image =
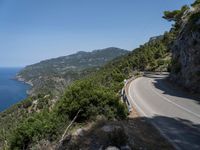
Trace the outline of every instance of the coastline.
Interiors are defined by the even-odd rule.
[[[13,79],[23,83],[28,84],[30,87],[30,89],[26,90],[26,94],[29,96],[30,96],[32,92],[31,91],[34,85],[33,84],[31,81],[27,81],[22,77],[19,75],[15,75],[17,76]]]
[[[31,82],[27,82],[21,77],[19,77],[17,73],[19,72],[21,68],[0,68],[1,77],[0,79],[1,83],[0,90],[0,100],[1,104],[0,109],[0,113],[8,109],[12,106],[21,101],[31,96],[32,92],[32,88],[33,84]]]

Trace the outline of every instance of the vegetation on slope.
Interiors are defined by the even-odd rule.
[[[191,6],[195,7],[200,4],[200,0],[196,0]]]
[[[120,91],[123,86],[123,81],[139,71],[161,71],[170,70],[172,66],[178,68],[174,59],[171,63],[171,56],[169,48],[173,43],[180,31],[180,25],[178,20],[172,28],[170,32],[166,32],[163,36],[155,37],[145,44],[134,50],[130,53],[122,57],[117,58],[103,66],[98,70],[91,71],[90,75],[74,82],[66,89],[64,93],[51,109],[46,107],[37,112],[32,113],[28,115],[24,115],[23,119],[15,123],[13,127],[9,121],[1,124],[3,136],[0,139],[1,143],[7,144],[10,149],[21,149],[34,147],[35,144],[44,139],[52,143],[57,143],[66,127],[80,109],[81,111],[75,123],[84,123],[96,119],[97,116],[103,116],[108,119],[123,119],[128,115],[126,107],[120,100]],[[166,11],[164,18],[168,18],[169,21],[171,17],[176,16],[176,19],[180,19],[179,15],[186,11],[185,5],[181,10],[171,13]],[[0,121],[5,120],[10,117],[5,114],[0,116]],[[26,105],[26,111],[33,105]],[[195,15],[191,19],[193,20],[200,17]],[[45,96],[41,96],[40,99],[44,102]],[[9,123],[9,130],[5,129]],[[25,111],[21,113],[26,113]]]
[[[128,51],[121,49],[113,47],[112,47],[100,50],[95,50],[91,52],[85,52],[81,51],[71,55],[56,58],[43,61],[39,63],[28,66],[19,73],[17,78],[24,81],[32,84],[33,86],[30,92],[31,95],[37,94],[42,92],[45,93],[50,93],[50,92],[54,95],[60,95],[69,84],[73,81],[81,78],[88,74],[89,74],[96,69],[117,57],[122,56],[128,53]]]
[[[169,66],[170,62],[169,56],[169,52],[166,46],[169,40],[169,35],[167,32],[162,38],[158,38],[145,44],[139,48],[130,53],[125,56],[118,58],[112,61],[97,71],[92,73],[91,75],[80,80],[76,81],[69,86],[66,90],[64,94],[52,109],[45,108],[37,113],[32,113],[32,115],[24,117],[22,121],[15,124],[17,126],[12,128],[11,126],[12,130],[6,132],[6,140],[11,149],[16,149],[29,148],[40,140],[44,139],[51,142],[58,141],[62,133],[70,120],[74,117],[78,110],[81,110],[79,117],[76,121],[79,122],[83,122],[95,119],[97,116],[102,115],[109,119],[121,119],[125,118],[127,114],[127,110],[125,106],[119,99],[120,95],[119,94],[120,89],[123,87],[123,83],[124,79],[128,78],[132,75],[134,71],[147,70],[151,71],[165,69]],[[9,116],[1,116],[1,121],[3,118]]]
[[[171,33],[173,33],[174,37],[173,41],[169,46],[172,52],[172,64],[170,78],[172,80],[176,83],[180,85],[182,87],[187,88],[188,91],[199,93],[200,89],[200,60],[199,62],[200,55],[199,51],[200,43],[200,1],[196,0],[191,6],[193,7],[185,6],[183,6],[181,10],[170,11],[166,12],[164,17],[168,20],[173,20],[174,22],[173,28],[171,29]]]

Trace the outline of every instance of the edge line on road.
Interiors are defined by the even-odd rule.
[[[168,102],[172,104],[185,111],[191,114],[192,114],[197,117],[200,118],[200,115],[197,114],[191,111],[184,107],[179,105],[167,98],[163,96],[154,89],[152,88],[150,89],[156,94],[161,97]],[[151,79],[149,82],[150,86],[154,87],[152,85],[152,82]]]
[[[181,150],[181,148],[173,142],[174,141],[170,139],[162,130],[162,128],[161,130],[157,124],[152,121],[150,121],[153,126],[159,131],[161,135],[169,141],[176,150]],[[142,110],[142,108],[135,103],[133,98],[130,94],[130,87],[133,82],[133,81],[129,84],[128,89],[128,93],[127,93],[129,97],[130,98],[132,103],[130,104],[134,104],[137,111],[137,109],[139,109],[138,112],[140,109],[140,113],[143,113],[144,117],[147,117],[148,118],[147,114]]]
[[[147,117],[147,114],[142,110],[140,106],[139,106],[134,102],[134,98],[132,97],[130,93],[132,93],[130,91],[130,87],[132,83],[133,82],[131,82],[128,88],[128,94],[131,99],[131,102],[135,104],[133,105],[137,106],[135,107],[139,109],[142,114],[146,117]]]

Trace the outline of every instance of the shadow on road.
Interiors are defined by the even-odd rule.
[[[191,150],[199,150],[200,148],[200,125],[198,124],[194,124],[190,121],[178,118],[172,118],[160,116],[156,116],[154,117],[147,120],[149,120],[153,122],[162,129],[163,133],[168,136],[169,139],[178,145],[181,149],[186,150],[190,149]]]
[[[192,100],[196,101],[197,104],[200,104],[200,96],[198,95],[192,94],[186,91],[187,90],[175,84],[170,81],[167,74],[161,74],[157,73],[156,75],[154,74],[148,73],[150,74],[146,74],[143,76],[150,78],[155,79],[155,82],[153,82],[154,87],[162,91],[163,93],[163,94],[185,98],[187,98],[183,100]]]

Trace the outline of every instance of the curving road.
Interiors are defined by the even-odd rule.
[[[185,93],[168,83],[165,79],[168,75],[166,74],[159,75],[149,73],[142,77],[136,79],[131,82],[128,86],[128,95],[130,103],[136,108],[140,115],[147,118],[152,122],[154,126],[159,129],[162,134],[173,144],[176,149],[187,150],[200,150],[200,97],[189,96]]]

